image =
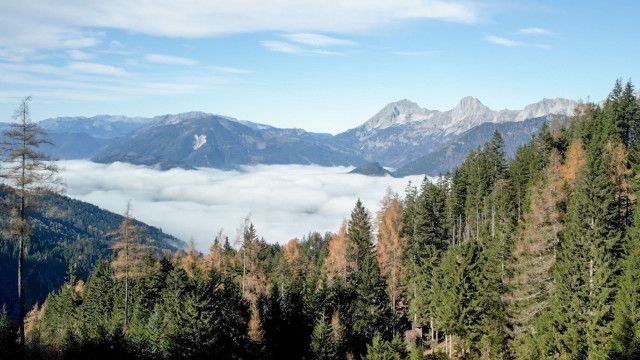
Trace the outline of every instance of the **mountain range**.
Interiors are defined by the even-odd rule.
[[[192,168],[207,167],[230,169],[243,165],[262,164],[316,164],[326,166],[355,166],[376,162],[381,166],[397,169],[392,175],[399,176],[414,174],[438,175],[458,165],[467,153],[488,140],[494,130],[500,131],[505,139],[508,154],[513,154],[516,148],[529,140],[551,116],[562,117],[570,116],[577,102],[563,98],[547,99],[525,106],[522,110],[492,110],[473,97],[464,97],[455,107],[447,111],[430,110],[406,99],[388,104],[362,125],[336,135],[310,132],[300,129],[288,129],[201,112],[191,112],[150,118],[101,115],[90,117],[64,117],[47,119],[40,122],[55,145],[43,148],[53,157],[60,159],[90,159],[97,162],[108,163],[119,161],[168,169],[174,167]]]

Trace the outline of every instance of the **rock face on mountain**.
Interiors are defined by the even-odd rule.
[[[539,132],[543,124],[552,120],[547,116],[516,122],[494,123],[484,123],[462,133],[455,139],[447,143],[439,149],[407,163],[391,174],[396,177],[401,177],[409,175],[422,175],[435,176],[442,175],[461,164],[468,153],[482,146],[492,135],[496,131],[500,132],[505,142],[505,148],[507,156],[513,156],[517,148],[529,142],[533,136]],[[559,116],[560,122],[567,117]]]
[[[527,106],[522,110],[506,110],[494,111],[482,104],[477,98],[465,97],[452,109],[444,112],[422,108],[417,104],[407,100],[402,100],[389,104],[361,126],[337,135],[334,141],[343,146],[354,146],[356,151],[360,151],[366,159],[378,161],[385,166],[399,167],[423,155],[437,150],[466,131],[484,123],[501,123],[518,121],[550,115],[570,115],[577,102],[565,99],[546,99]]]

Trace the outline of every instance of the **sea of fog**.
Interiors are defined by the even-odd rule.
[[[403,178],[377,177],[349,174],[349,167],[326,167],[311,165],[267,165],[247,166],[235,171],[226,171],[208,168],[195,170],[175,169],[163,171],[148,167],[122,163],[100,164],[83,160],[58,161],[66,186],[67,195],[117,213],[123,212],[129,199],[132,204],[132,213],[138,219],[186,241],[193,238],[199,250],[206,251],[220,228],[234,242],[245,218],[249,217],[266,241],[283,243],[293,238],[300,238],[312,231],[324,232],[337,230],[343,219],[347,218],[357,198],[361,199],[366,207],[373,212],[378,210],[380,201],[389,187],[402,195],[408,182],[420,183],[423,177],[413,176]]]

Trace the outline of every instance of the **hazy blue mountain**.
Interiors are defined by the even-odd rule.
[[[498,123],[483,123],[464,132],[441,148],[418,158],[406,164],[393,172],[393,176],[400,177],[410,175],[429,175],[436,176],[446,173],[462,163],[468,153],[480,147],[489,139],[496,130],[500,132],[505,142],[505,149],[508,156],[513,156],[517,148],[529,142],[534,135],[538,133],[544,123],[548,121],[550,117],[540,117],[523,121]]]
[[[181,167],[211,167],[227,169],[240,165],[257,164],[316,164],[329,166],[338,165],[349,165],[362,162],[362,158],[358,155],[335,146],[325,140],[331,135],[309,133],[300,129],[282,129],[270,127],[250,127],[238,121],[225,117],[202,113],[190,113],[188,114],[168,115],[158,118],[136,131],[130,136],[111,143],[97,154],[93,159],[98,162],[108,163],[116,161],[123,161],[135,164],[156,165],[162,168]]]

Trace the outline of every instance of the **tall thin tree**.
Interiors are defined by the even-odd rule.
[[[114,271],[115,279],[124,279],[125,285],[124,314],[124,330],[127,331],[128,326],[131,280],[145,276],[144,262],[145,258],[149,253],[150,247],[141,243],[142,237],[140,233],[141,228],[134,223],[135,219],[131,216],[131,204],[128,202],[121,225],[116,235],[117,240],[113,246],[115,256],[111,264]]]
[[[25,339],[24,328],[25,306],[24,275],[26,251],[26,243],[30,237],[29,208],[35,204],[36,197],[41,194],[62,191],[62,183],[57,174],[59,170],[57,166],[47,161],[49,157],[38,149],[39,145],[51,144],[46,137],[46,133],[38,124],[31,121],[29,104],[32,98],[28,96],[22,100],[13,117],[14,121],[3,133],[3,138],[0,144],[0,154],[2,158],[0,165],[0,178],[15,191],[15,196],[9,197],[11,211],[10,232],[12,236],[17,238],[19,250],[18,261],[18,281],[19,327],[20,345],[24,346]]]

